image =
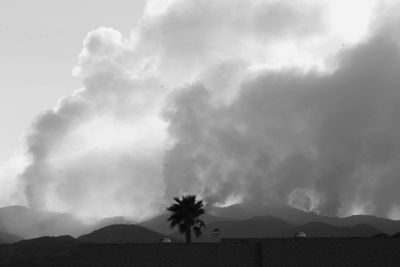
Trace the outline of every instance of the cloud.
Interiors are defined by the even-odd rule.
[[[82,88],[60,100],[56,106],[38,115],[27,138],[27,151],[30,161],[19,177],[24,186],[29,205],[36,208],[68,212],[84,217],[98,217],[124,215],[139,221],[163,210],[168,199],[182,193],[198,193],[211,204],[240,200],[250,205],[269,203],[290,205],[331,215],[346,215],[358,211],[388,216],[395,214],[400,203],[396,193],[399,153],[398,99],[399,47],[392,21],[382,24],[369,34],[369,40],[362,34],[349,45],[342,46],[348,35],[341,36],[326,17],[332,14],[329,6],[318,1],[230,1],[178,0],[158,6],[156,1],[150,1],[142,20],[127,39],[116,30],[103,27],[88,33],[73,73],[82,79]],[[386,21],[386,15],[375,20]]]
[[[151,215],[157,208],[162,196],[163,183],[161,177],[163,144],[165,137],[164,122],[157,117],[162,94],[160,84],[157,78],[136,79],[131,77],[124,66],[124,54],[129,53],[129,48],[118,32],[108,28],[101,28],[88,34],[75,71],[83,80],[83,88],[72,95],[61,100],[56,107],[41,114],[33,124],[31,133],[28,137],[28,151],[33,160],[21,176],[27,185],[26,192],[31,207],[67,211],[82,216],[129,215],[136,219]]]
[[[22,205],[26,205],[27,202],[23,188],[24,188],[24,183],[20,179],[16,179],[26,165],[28,161],[21,151],[19,151],[14,153],[11,158],[7,161],[0,163],[0,181],[1,185],[0,190],[0,205],[3,206],[13,205],[17,204]]]
[[[244,81],[236,98],[228,105],[217,105],[213,100],[213,91],[199,84],[191,85],[176,92],[165,117],[170,121],[169,134],[177,140],[175,145],[166,155],[165,177],[167,184],[167,194],[176,195],[181,190],[189,192],[200,190],[204,197],[210,197],[213,201],[222,202],[232,195],[240,195],[250,204],[269,203],[284,204],[303,201],[304,196],[314,203],[304,203],[304,209],[313,209],[327,215],[348,215],[359,205],[365,205],[365,212],[388,216],[392,207],[400,204],[397,192],[398,185],[398,170],[400,130],[397,119],[400,115],[400,109],[397,103],[400,98],[398,74],[400,70],[399,47],[388,35],[379,35],[350,49],[342,51],[338,56],[338,69],[332,73],[307,72],[303,73],[293,69],[278,71],[263,71]],[[176,183],[182,187],[176,188]]]
[[[178,86],[183,83],[182,76],[187,81],[196,80],[199,72],[207,70],[212,65],[216,65],[226,61],[242,61],[261,64],[270,61],[268,65],[278,64],[293,64],[293,58],[285,58],[284,53],[296,53],[299,46],[319,35],[324,35],[326,24],[324,16],[327,11],[325,7],[317,2],[303,1],[264,1],[254,0],[248,1],[238,0],[209,1],[198,0],[194,1],[174,1],[170,3],[164,12],[158,12],[154,16],[150,14],[144,17],[138,28],[134,31],[135,47],[136,52],[142,55],[151,55],[157,59],[157,73],[167,82]]]

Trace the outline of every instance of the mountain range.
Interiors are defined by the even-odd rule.
[[[221,237],[244,238],[291,237],[297,232],[304,232],[310,237],[367,237],[374,236],[384,233],[390,235],[400,232],[400,221],[381,218],[369,215],[355,215],[343,218],[325,216],[288,207],[270,206],[263,206],[251,209],[239,204],[228,207],[212,209],[202,217],[206,224],[203,234],[197,241],[202,242],[207,242],[211,240],[211,232],[217,227],[221,232]],[[131,224],[123,217],[117,217],[107,218],[94,224],[85,224],[74,218],[71,214],[39,211],[20,206],[0,207],[0,243],[13,243],[22,239],[29,239],[44,236],[70,235],[80,242],[109,243],[149,243],[158,242],[163,237],[168,236],[174,241],[183,240],[184,236],[171,229],[167,220],[169,214],[165,213],[143,222],[138,225]]]
[[[308,212],[286,206],[281,206],[263,205],[256,208],[247,207],[242,204],[237,204],[228,207],[220,208],[214,208],[210,211],[214,216],[236,219],[248,219],[259,215],[260,214],[266,214],[280,219],[290,224],[299,226],[305,224],[313,222],[319,222],[334,226],[343,227],[349,227],[361,224],[367,224],[387,234],[392,235],[400,231],[400,220],[392,220],[378,217],[371,215],[354,215],[347,217],[335,217],[320,215],[313,212]]]
[[[81,222],[70,214],[35,210],[20,206],[10,206],[6,207],[0,208],[0,240],[10,239],[25,239],[36,238],[42,236],[52,236],[66,234],[74,236],[78,236],[90,230],[90,227]]]
[[[105,244],[128,243],[157,243],[166,236],[170,238],[172,242],[183,242],[184,236],[174,229],[170,229],[167,220],[169,214],[165,213],[143,222],[139,225],[131,224],[125,217],[116,217],[106,218],[93,224],[83,224],[69,214],[38,211],[19,206],[0,208],[0,244],[0,266],[59,266],[82,244],[86,243]],[[222,238],[258,238],[279,237],[285,238],[292,237],[299,232],[304,232],[309,237],[364,237],[387,238],[388,234],[396,238],[400,237],[399,233],[392,235],[396,232],[400,232],[400,222],[368,215],[356,215],[344,218],[324,216],[287,207],[266,206],[259,209],[248,209],[240,204],[231,207],[217,208],[202,216],[206,226],[201,236],[193,242],[212,242],[211,232],[216,228],[220,230]]]

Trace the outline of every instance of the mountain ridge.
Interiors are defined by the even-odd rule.
[[[206,224],[205,236],[201,240],[210,240],[210,232],[215,228],[220,228],[223,236],[239,233],[235,236],[245,237],[246,235],[265,237],[289,236],[294,233],[289,231],[293,228],[300,227],[312,223],[320,223],[344,229],[331,231],[335,232],[357,231],[356,225],[369,225],[364,232],[369,233],[384,233],[390,235],[400,232],[400,221],[387,219],[371,215],[354,215],[342,218],[319,215],[315,213],[302,211],[291,207],[271,206],[266,205],[251,209],[247,209],[244,205],[239,204],[228,207],[211,209],[212,214],[206,213],[203,218]],[[29,239],[42,236],[57,236],[65,234],[78,237],[111,225],[120,224],[125,224],[129,222],[125,217],[119,216],[106,218],[90,225],[81,223],[71,215],[66,213],[57,213],[33,210],[22,206],[9,206],[0,208],[0,243],[12,243],[22,239]],[[146,228],[163,236],[169,236],[175,238],[183,238],[170,228],[167,220],[169,213],[164,213],[136,225]],[[231,215],[225,218],[221,215]],[[327,230],[332,228],[324,226]],[[310,233],[315,232],[312,228]]]

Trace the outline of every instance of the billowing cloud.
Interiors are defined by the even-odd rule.
[[[141,79],[131,77],[126,68],[125,55],[130,53],[129,43],[117,32],[108,28],[101,28],[88,34],[84,42],[84,47],[79,58],[79,63],[73,71],[83,79],[83,88],[72,95],[61,100],[55,109],[46,111],[37,118],[32,127],[32,132],[28,138],[29,153],[32,157],[32,162],[25,170],[22,176],[27,185],[26,192],[30,205],[34,207],[68,211],[83,216],[98,216],[124,214],[139,218],[151,215],[157,208],[162,196],[163,183],[161,178],[162,166],[163,144],[165,140],[165,124],[158,116],[162,94],[162,89],[157,78],[152,77]]]
[[[5,206],[18,204],[23,205],[27,203],[26,197],[23,189],[25,184],[21,180],[17,178],[28,162],[22,151],[18,151],[7,161],[0,163],[0,179],[1,183],[0,192],[0,205]]]
[[[363,23],[357,29],[357,40],[337,32],[338,24],[333,25],[331,5],[309,0],[287,1],[234,0],[210,1],[201,0],[179,1],[150,2],[142,19],[129,38],[124,38],[118,31],[108,28],[100,28],[88,34],[73,73],[82,79],[82,88],[59,101],[55,108],[47,110],[37,117],[27,138],[27,150],[30,161],[19,178],[26,185],[26,200],[33,207],[74,213],[81,216],[101,216],[124,215],[139,220],[159,212],[165,207],[167,199],[182,193],[199,193],[210,204],[222,204],[234,200],[250,204],[269,203],[290,205],[331,215],[344,215],[361,212],[397,217],[400,200],[397,193],[400,136],[399,115],[399,44],[395,37],[395,20],[376,14],[373,31],[364,33],[372,16],[373,7],[360,13]]]
[[[249,203],[301,204],[301,208],[315,210],[329,215],[348,214],[361,205],[365,212],[387,216],[394,205],[399,205],[400,201],[393,189],[400,180],[396,178],[398,174],[400,127],[396,119],[400,116],[400,108],[396,103],[400,99],[399,80],[399,46],[386,36],[379,36],[339,54],[339,68],[331,74],[312,72],[304,73],[294,70],[260,72],[242,83],[238,96],[228,105],[214,104],[212,91],[198,84],[188,86],[175,94],[165,117],[170,121],[169,132],[177,141],[174,147],[167,152],[165,172],[168,193],[173,195],[183,191],[195,191],[202,187],[202,194],[220,203],[233,196],[238,195]],[[182,185],[177,189],[176,184]]]

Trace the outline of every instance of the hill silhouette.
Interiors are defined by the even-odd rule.
[[[208,242],[212,241],[211,233],[213,229],[218,228],[221,232],[221,238],[258,238],[277,237],[282,236],[282,233],[288,232],[293,227],[285,221],[269,216],[264,216],[245,220],[236,220],[218,221],[207,224],[204,233],[198,238],[193,241],[202,242]],[[177,232],[169,236],[176,238],[182,239],[183,235]]]
[[[169,224],[167,220],[170,215],[170,214],[166,212],[149,220],[143,222],[138,225],[140,225],[144,227],[165,235],[169,235],[173,234],[176,230],[177,229],[170,229]],[[206,225],[213,222],[218,221],[226,220],[225,218],[221,218],[207,213],[202,216],[202,220],[204,221]]]
[[[4,244],[13,243],[21,240],[22,238],[18,236],[12,234],[6,233],[4,233],[0,232],[0,244]]]
[[[0,232],[6,234],[20,237],[26,239],[34,238],[44,236],[56,236],[66,234],[77,236],[82,234],[88,231],[88,226],[75,219],[71,214],[42,211],[30,209],[22,206],[10,206],[1,208],[0,209]]]
[[[113,217],[109,217],[102,219],[94,224],[93,225],[89,231],[94,231],[111,225],[122,224],[128,224],[128,221],[125,217],[121,216],[115,216]]]
[[[208,213],[204,215],[203,220],[207,223],[204,235],[198,240],[203,241],[210,241],[211,231],[215,228],[220,228],[223,237],[245,237],[269,237],[288,236],[288,232],[293,234],[292,227],[310,227],[303,231],[315,237],[317,233],[324,236],[331,231],[334,236],[349,236],[346,231],[359,236],[368,236],[364,233],[384,233],[392,235],[400,231],[400,221],[387,219],[369,215],[356,215],[343,218],[320,215],[312,212],[306,212],[290,207],[266,205],[249,208],[242,204],[238,204],[233,206],[211,209],[212,214]],[[66,234],[76,237],[107,226],[116,224],[120,225],[128,223],[125,217],[116,217],[106,218],[96,223],[89,225],[84,224],[74,218],[71,214],[40,211],[31,209],[21,206],[0,207],[0,243],[11,243],[23,239],[28,239],[43,236],[55,236]],[[182,239],[182,236],[175,233],[176,229],[170,229],[167,220],[169,214],[165,213],[138,224],[159,234]],[[359,225],[368,225],[371,227],[358,232]],[[159,241],[160,235],[154,240]],[[131,242],[128,238],[126,242]]]
[[[360,224],[366,224],[374,227],[390,235],[392,235],[400,231],[400,221],[398,220],[392,220],[378,217],[370,215],[354,215],[352,216],[346,217],[341,219],[342,225],[345,226],[350,226]]]
[[[365,224],[361,224],[349,227],[343,227],[333,226],[325,223],[317,222],[312,222],[296,227],[295,227],[288,232],[287,236],[290,237],[294,236],[294,234],[298,232],[302,232],[306,233],[307,237],[371,237],[378,234],[382,233],[381,231],[371,226]]]
[[[92,232],[78,237],[78,240],[82,242],[93,243],[159,243],[160,239],[164,237],[164,235],[153,231],[138,225],[130,224],[119,224],[115,225],[111,225]]]
[[[254,216],[264,215],[269,215],[278,218],[291,224],[300,226],[301,225],[314,222],[318,222],[340,227],[350,227],[362,224],[367,224],[387,234],[392,235],[400,231],[400,221],[377,217],[372,215],[355,215],[343,218],[320,215],[313,212],[308,212],[285,206],[279,206],[265,205],[249,208],[242,204],[237,204],[231,206],[220,208],[213,208],[212,212],[216,216],[226,217],[238,219],[247,219]]]
[[[313,222],[298,226],[294,226],[284,221],[268,215],[269,216],[260,216],[245,220],[239,220],[219,221],[208,224],[206,230],[202,236],[195,240],[195,242],[212,242],[211,232],[216,228],[220,229],[222,238],[268,238],[289,237],[293,237],[296,232],[303,232],[307,234],[307,237],[371,237],[383,233],[379,229],[365,224],[360,224],[349,227],[341,227],[319,222]],[[182,240],[183,237],[180,233],[176,232],[169,236]]]
[[[269,215],[280,219],[295,225],[299,225],[315,221],[319,221],[328,223],[332,224],[338,223],[337,217],[332,217],[320,215],[314,212],[308,212],[297,209],[292,207],[286,206],[269,205],[249,206],[242,204],[235,204],[235,205],[224,207],[216,207],[212,209],[213,215],[218,216],[225,217],[235,219],[247,219],[252,218],[256,216],[260,216]]]

